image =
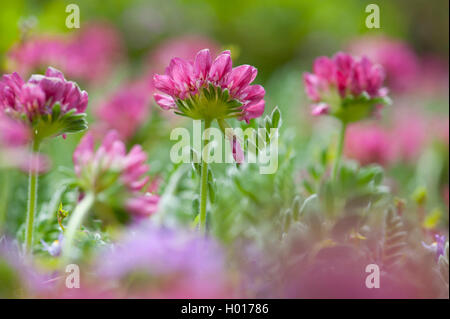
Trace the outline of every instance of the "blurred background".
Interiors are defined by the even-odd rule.
[[[195,215],[190,208],[197,191],[196,182],[188,179],[181,182],[180,168],[169,161],[169,152],[173,143],[169,140],[170,130],[177,126],[191,127],[191,123],[162,111],[153,101],[152,74],[163,72],[172,57],[192,59],[197,51],[207,47],[216,53],[226,49],[231,50],[234,65],[249,64],[259,69],[256,82],[266,88],[266,115],[278,106],[282,114],[280,146],[280,168],[275,176],[260,176],[255,168],[245,167],[236,172],[224,165],[215,167],[218,188],[222,189],[212,212],[214,235],[231,249],[250,238],[266,249],[272,245],[269,234],[278,240],[285,232],[290,209],[313,194],[319,193],[325,207],[321,206],[325,218],[334,219],[327,215],[326,191],[322,189],[323,177],[335,154],[338,123],[332,119],[311,117],[309,103],[304,93],[302,73],[311,70],[314,59],[321,55],[331,56],[339,51],[367,56],[384,67],[393,105],[385,108],[379,118],[350,126],[344,150],[348,163],[363,167],[382,166],[383,184],[389,187],[389,201],[405,202],[405,225],[410,229],[419,222],[427,232],[422,239],[429,243],[434,232],[448,233],[449,163],[448,157],[449,129],[449,90],[448,86],[449,56],[449,0],[422,1],[416,0],[376,1],[380,9],[380,29],[366,28],[366,6],[374,1],[350,0],[337,1],[269,0],[158,0],[72,1],[50,0],[2,0],[0,14],[0,74],[16,71],[26,78],[33,73],[42,73],[49,64],[63,71],[67,79],[74,80],[89,93],[89,128],[99,138],[110,128],[116,129],[129,147],[139,142],[148,153],[152,174],[160,180],[158,193],[162,196],[168,192],[176,198],[165,207],[164,220],[167,224],[190,225]],[[43,146],[43,153],[49,156],[53,169],[42,176],[39,198],[42,209],[37,240],[54,241],[58,236],[59,228],[51,214],[45,212],[46,204],[58,190],[65,170],[72,170],[72,152],[83,134],[75,134],[66,140],[54,139]],[[0,225],[4,223],[7,234],[23,236],[24,208],[26,204],[26,175],[12,171],[0,176],[9,181],[11,190],[0,204]],[[355,205],[355,189],[359,187],[364,196],[379,194],[379,185],[342,186],[340,198],[350,198]],[[80,29],[67,29],[66,24],[66,5],[76,3],[80,9]],[[70,192],[63,197],[66,209],[71,210],[77,201]],[[318,231],[305,246],[322,238]],[[418,238],[411,247],[420,250],[421,244]],[[373,232],[375,242],[381,234]],[[299,297],[305,292],[294,292]]]

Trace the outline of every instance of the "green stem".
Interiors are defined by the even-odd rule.
[[[208,169],[207,156],[209,152],[209,148],[207,151],[205,148],[207,140],[206,138],[203,148],[202,153],[201,159],[202,157],[201,175],[200,194],[200,227],[201,231],[206,232],[206,218],[207,196],[207,187]],[[205,132],[209,127],[210,129],[211,122],[210,120],[205,120],[205,124],[204,128]]]
[[[35,138],[32,144],[33,157],[29,165],[29,177],[28,198],[27,213],[26,224],[25,245],[25,249],[27,253],[31,253],[33,241],[34,219],[36,210],[37,202],[38,180],[38,166],[40,142],[39,140]]]
[[[76,232],[79,230],[84,219],[88,213],[94,203],[95,199],[94,193],[88,192],[81,201],[76,207],[70,218],[67,229],[64,235],[63,256],[62,260],[67,261],[73,257],[73,243]]]
[[[6,212],[8,208],[8,200],[10,192],[10,176],[9,178],[10,173],[6,170],[5,170],[1,172],[3,176],[2,181],[2,192],[0,195],[0,235],[3,233],[4,229],[4,225],[6,218]]]
[[[340,129],[339,138],[337,152],[335,161],[332,174],[332,180],[335,181],[338,175],[340,167],[340,163],[342,155],[344,144],[344,143],[347,124],[348,123],[342,122],[341,131]]]

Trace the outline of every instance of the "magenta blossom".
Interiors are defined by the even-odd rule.
[[[96,114],[101,121],[100,125],[108,129],[113,129],[117,131],[122,139],[127,139],[133,136],[138,128],[147,120],[149,112],[149,95],[147,91],[147,87],[145,83],[139,82],[125,86],[115,93],[96,110]]]
[[[154,94],[155,101],[164,109],[175,109],[177,114],[184,115],[196,119],[205,119],[210,120],[237,117],[241,120],[248,120],[261,116],[264,111],[265,104],[264,100],[265,90],[261,85],[251,85],[257,74],[257,69],[249,65],[243,65],[233,68],[230,52],[225,50],[213,61],[207,48],[198,52],[193,62],[177,58],[172,59],[164,75],[155,74],[153,80],[155,88],[163,92],[165,94]]]
[[[370,60],[365,57],[359,58],[352,57],[351,55],[339,52],[332,58],[324,57],[320,57],[315,60],[313,69],[313,73],[304,73],[304,79],[305,89],[308,96],[314,103],[312,112],[314,115],[331,114],[341,119],[346,122],[356,121],[368,116],[374,112],[375,106],[384,103],[388,103],[384,99],[387,94],[387,89],[382,87],[384,76],[384,71],[380,65],[373,64]]]
[[[219,53],[219,45],[212,40],[208,38],[196,35],[184,35],[182,36],[169,39],[158,45],[156,49],[151,52],[147,59],[150,69],[158,71],[164,71],[164,68],[170,63],[171,57],[178,57],[182,59],[189,60],[193,59],[198,52],[204,48],[209,48],[213,54]]]
[[[134,214],[138,216],[149,216],[155,212],[159,198],[155,195],[149,194],[147,188],[150,178],[145,175],[149,170],[149,166],[145,163],[147,160],[147,156],[139,145],[135,145],[127,154],[125,144],[118,137],[117,131],[109,131],[106,135],[101,145],[95,151],[93,135],[89,133],[85,135],[75,150],[73,156],[73,160],[76,174],[78,178],[78,182],[82,190],[97,193],[101,192],[121,184],[127,189],[130,194],[125,206]]]
[[[393,91],[400,92],[408,90],[414,87],[417,83],[420,67],[418,58],[414,52],[406,43],[383,37],[372,37],[366,38],[358,39],[350,44],[349,48],[351,52],[357,55],[366,55],[373,61],[382,65],[386,73],[387,81],[390,87]]]
[[[390,163],[393,159],[393,150],[391,144],[391,135],[382,127],[373,124],[371,125],[361,125],[355,124],[348,127],[347,135],[345,140],[344,153],[350,158],[356,159],[363,165],[374,163],[385,165]]]
[[[86,128],[86,124],[83,113],[87,107],[88,101],[88,95],[86,91],[81,91],[75,82],[67,81],[61,72],[51,67],[49,67],[44,75],[34,75],[25,83],[17,73],[4,75],[0,82],[0,109],[11,117],[24,120],[33,127],[35,134],[41,138],[48,137],[48,136],[80,131]],[[79,116],[68,116],[71,114],[82,114]]]

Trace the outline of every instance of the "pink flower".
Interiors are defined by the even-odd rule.
[[[155,74],[153,78],[154,87],[165,94],[154,94],[155,100],[163,109],[175,109],[177,113],[197,119],[215,119],[233,117],[248,121],[253,118],[261,116],[264,111],[264,89],[258,85],[249,85],[256,77],[257,69],[248,65],[244,65],[232,68],[232,61],[229,51],[224,51],[213,61],[208,48],[198,52],[194,60],[188,61],[178,58],[172,59],[164,75]]]
[[[122,139],[127,139],[133,136],[139,127],[147,120],[149,112],[149,97],[146,85],[140,82],[127,85],[116,92],[96,110],[96,114],[99,119],[106,129],[113,129],[117,131]]]
[[[26,125],[19,121],[14,120],[8,117],[2,113],[0,113],[0,147],[19,147],[26,146],[29,142],[31,137],[31,133],[29,129]]]
[[[427,122],[429,121],[426,115],[417,112],[410,108],[403,107],[398,109],[394,116],[394,125],[392,131],[392,143],[396,153],[396,157],[401,160],[409,162],[415,161],[423,150],[427,140],[428,135],[427,130]]]
[[[31,169],[39,173],[47,171],[50,165],[48,158],[41,155],[32,154],[29,150],[28,145],[31,141],[31,129],[21,121],[16,120],[9,117],[0,112],[0,168],[7,167],[19,168],[25,172],[27,172]]]
[[[73,109],[78,113],[84,112],[88,103],[88,95],[86,91],[81,91],[76,83],[66,80],[61,72],[51,67],[49,67],[44,75],[34,75],[25,83],[20,76],[16,73],[4,75],[0,83],[0,106],[5,112],[15,114],[19,117],[24,114],[31,123],[38,117],[51,114],[56,103],[61,105],[60,115],[62,115]]]
[[[89,132],[84,136],[75,150],[73,156],[75,172],[79,179],[79,185],[84,191],[89,190],[98,193],[103,191],[117,184],[118,182],[125,186],[131,195],[128,199],[126,205],[130,212],[138,216],[147,216],[155,212],[159,198],[154,195],[139,193],[143,191],[147,193],[146,188],[150,179],[146,174],[150,167],[146,164],[147,156],[143,151],[140,145],[135,145],[127,154],[125,144],[119,139],[117,131],[110,130],[106,135],[101,145],[95,151],[93,135]]]
[[[213,54],[219,53],[219,45],[210,39],[208,38],[196,35],[184,35],[176,38],[172,38],[162,43],[154,50],[152,52],[147,59],[151,69],[158,71],[164,71],[164,68],[169,64],[172,57],[176,57],[187,60],[193,60],[197,53],[204,48],[209,48]]]
[[[373,124],[369,125],[362,125],[354,124],[350,126],[349,125],[346,137],[344,151],[347,157],[357,160],[363,165],[375,163],[382,165],[389,164],[393,159],[393,152],[390,134],[386,130],[379,126]]]
[[[20,44],[15,47],[9,52],[9,56],[11,68],[18,70],[20,74],[27,75],[48,65],[52,65],[63,70],[70,77],[89,82],[100,81],[106,77],[119,59],[122,54],[122,45],[116,30],[109,25],[97,23],[84,26],[81,31],[70,35],[35,38]]]
[[[239,142],[235,136],[228,140],[230,140],[230,142],[232,150],[232,154],[234,159],[236,163],[243,163],[245,159],[245,157],[243,151]]]
[[[133,213],[137,218],[142,217],[147,217],[155,213],[157,209],[157,206],[159,201],[159,197],[155,195],[148,194],[146,194],[131,198],[127,201],[126,206],[127,210]]]
[[[405,43],[395,40],[383,37],[368,37],[366,38],[357,39],[350,44],[349,49],[353,54],[360,55],[366,55],[374,62],[382,65],[386,72],[388,84],[395,91],[401,92],[412,88],[417,84],[419,69],[420,68],[418,59],[414,51]]]
[[[359,118],[353,119],[352,114],[345,114],[347,107],[355,100],[355,105],[360,105],[364,104],[371,108],[376,104],[385,103],[383,100],[378,101],[378,98],[384,98],[387,94],[387,90],[382,85],[384,78],[384,72],[380,65],[373,64],[367,57],[355,58],[348,54],[340,52],[331,58],[325,57],[320,57],[315,60],[313,68],[313,73],[306,72],[303,77],[306,95],[315,103],[313,106],[313,115],[331,114],[344,119],[342,120],[351,121],[358,120]]]

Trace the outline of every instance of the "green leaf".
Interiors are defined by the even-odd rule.
[[[274,128],[279,128],[279,127],[281,124],[281,112],[278,107],[277,105],[272,112],[271,117],[271,123],[272,123],[271,127]]]

